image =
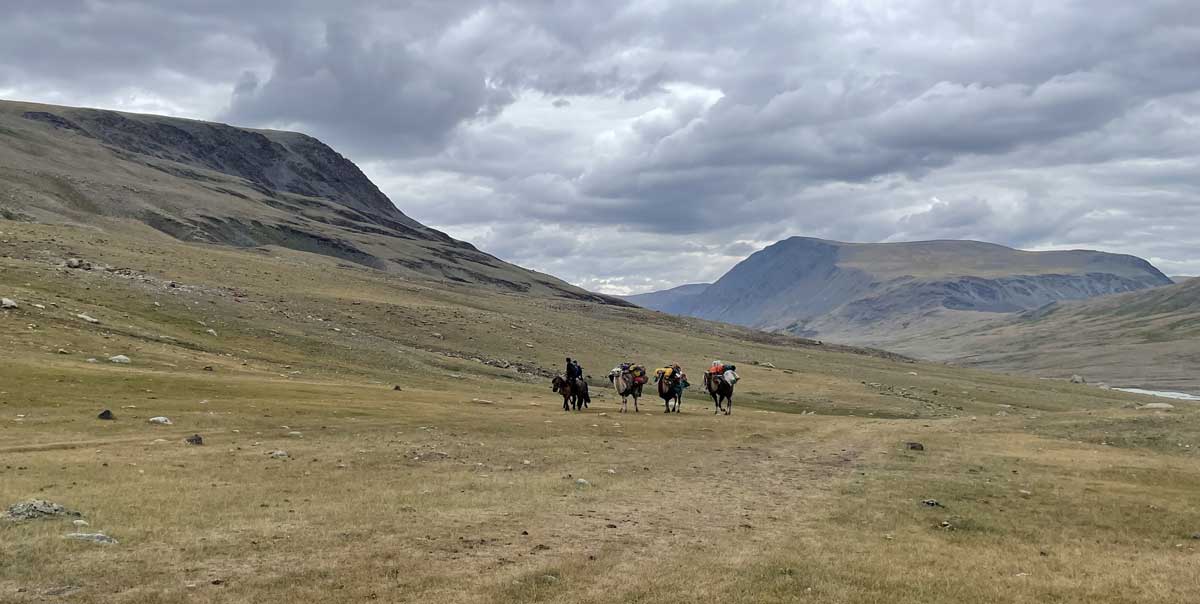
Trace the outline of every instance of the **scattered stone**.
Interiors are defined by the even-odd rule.
[[[277,459],[285,459],[289,457],[288,452],[281,450],[277,450],[269,453],[270,457]]]
[[[954,526],[948,521],[942,521],[937,527],[944,530],[953,530]]]
[[[1019,494],[1023,496],[1027,497],[1032,495],[1032,491],[1022,489],[1018,491]]]
[[[303,436],[301,432],[297,431],[291,431],[287,433],[287,436],[293,438],[302,438]]]
[[[208,372],[212,372],[214,371],[214,367],[210,365],[211,366],[205,366],[204,365],[203,370]]]
[[[914,451],[924,451],[925,449],[924,445],[919,442],[906,442],[906,449]]]
[[[61,355],[68,355],[71,353],[67,350],[62,348],[58,348],[56,352]]]
[[[73,525],[78,528],[88,527],[90,525],[86,520],[78,519],[72,522]]]
[[[590,487],[591,483],[584,479],[580,478],[575,480],[575,484],[580,487]]]
[[[131,360],[128,356],[122,355],[116,355],[109,358],[110,362],[118,364],[130,364]]]
[[[402,391],[402,390],[401,386],[397,385],[394,385],[393,387],[393,391]]]
[[[64,537],[68,539],[83,541],[89,541],[97,544],[108,545],[115,545],[120,543],[117,540],[102,533],[69,533]]]
[[[210,328],[206,330],[206,333],[215,337],[218,335],[216,331],[215,330]]]
[[[1174,405],[1169,403],[1159,402],[1150,403],[1137,407],[1138,410],[1167,410],[1174,409]]]
[[[68,258],[66,261],[66,267],[72,269],[79,269],[90,270],[92,267],[91,263],[84,261],[79,258]]]
[[[156,416],[148,419],[149,423],[160,425],[172,425],[173,423],[170,419],[164,416]]]
[[[1070,379],[1070,383],[1075,384],[1085,384],[1087,383],[1086,379],[1082,376],[1075,374],[1077,375],[1072,375]]]
[[[922,504],[928,507],[937,507],[944,508],[945,506],[935,499],[927,499],[922,501]]]
[[[65,585],[53,588],[44,591],[41,595],[56,597],[69,596],[81,591],[80,587],[72,585]]]
[[[1200,532],[1195,532],[1190,535],[1190,538],[1194,540],[1200,540]]]
[[[91,363],[96,363],[99,361],[95,358],[88,358],[84,360],[86,361],[84,362]]]
[[[7,520],[18,521],[31,520],[49,517],[74,516],[80,516],[79,512],[72,511],[59,504],[44,500],[35,499],[11,505],[0,517]]]
[[[776,367],[773,363],[769,362],[763,362],[761,365],[762,367],[774,369]]]
[[[14,300],[7,298],[0,298],[0,308],[7,309],[18,309],[18,304]]]
[[[106,409],[98,414],[97,418],[101,420],[115,420],[115,416],[111,410]]]
[[[552,575],[546,574],[548,575],[544,575],[539,579],[543,582],[553,584],[559,582],[559,577]]]
[[[203,439],[199,434],[193,434],[193,435],[184,439],[184,441],[186,444],[199,446],[204,444]]]
[[[100,322],[99,320],[92,317],[84,313],[76,314],[76,317],[88,323],[93,324],[99,324]]]

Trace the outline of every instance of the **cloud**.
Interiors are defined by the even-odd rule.
[[[817,2],[662,0],[523,2],[501,0],[389,2],[383,0],[163,3],[130,0],[17,1],[0,24],[0,88],[20,98],[141,110],[308,131],[357,160],[405,212],[510,260],[610,292],[638,291],[714,278],[751,250],[796,233],[845,240],[972,238],[1034,248],[1089,247],[1141,254],[1176,272],[1200,273],[1200,237],[1185,225],[1200,224],[1200,69],[1200,13],[1187,1],[1101,2],[1013,0],[954,3],[920,0],[885,6],[873,1]]]

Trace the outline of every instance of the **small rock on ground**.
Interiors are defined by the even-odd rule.
[[[1142,410],[1167,410],[1174,409],[1174,405],[1167,403],[1157,402],[1155,403],[1150,403],[1137,407],[1137,409]]]
[[[170,419],[164,416],[158,416],[149,418],[148,422],[153,424],[164,425],[172,425],[173,423]]]
[[[76,317],[88,323],[93,324],[99,324],[100,322],[99,320],[92,317],[86,314],[81,313],[76,315]]]
[[[907,450],[920,451],[924,451],[925,449],[923,444],[918,442],[910,442],[906,443]]]
[[[186,444],[199,446],[204,444],[203,439],[199,434],[194,434],[184,439]]]
[[[70,533],[65,536],[68,539],[83,541],[88,541],[99,544],[108,545],[115,545],[119,543],[117,540],[101,533]]]
[[[7,309],[14,309],[18,308],[18,304],[14,300],[7,298],[0,298],[0,308]]]
[[[1076,374],[1071,376],[1070,382],[1074,384],[1086,384],[1087,382],[1085,378],[1081,376]]]
[[[281,450],[277,450],[269,453],[272,458],[279,459],[285,459],[289,457],[288,452]]]
[[[116,355],[109,358],[109,362],[120,364],[130,364],[131,360],[128,356],[122,355]]]
[[[104,409],[103,411],[98,414],[97,418],[101,420],[115,420],[115,416],[112,411],[108,409]]]
[[[928,507],[946,507],[935,499],[927,499],[922,501],[922,504]]]

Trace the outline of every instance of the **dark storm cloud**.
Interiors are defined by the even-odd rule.
[[[511,259],[592,287],[621,291],[710,279],[757,247],[793,233],[857,241],[968,237],[1030,247],[1096,247],[1147,255],[1169,272],[1200,273],[1200,237],[1180,225],[1200,222],[1196,170],[1200,163],[1200,12],[1188,1],[801,2],[629,1],[298,2],[17,1],[0,24],[0,92],[21,98],[157,111],[309,131],[358,160],[406,212]]]

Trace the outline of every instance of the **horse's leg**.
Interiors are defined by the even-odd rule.
[[[640,397],[635,396],[634,395],[633,400],[635,407],[635,413],[636,413],[640,412],[638,404],[638,398]]]
[[[732,401],[732,395],[730,395],[725,398],[728,402],[728,407],[726,413],[726,415],[731,415],[732,413],[733,402]]]

